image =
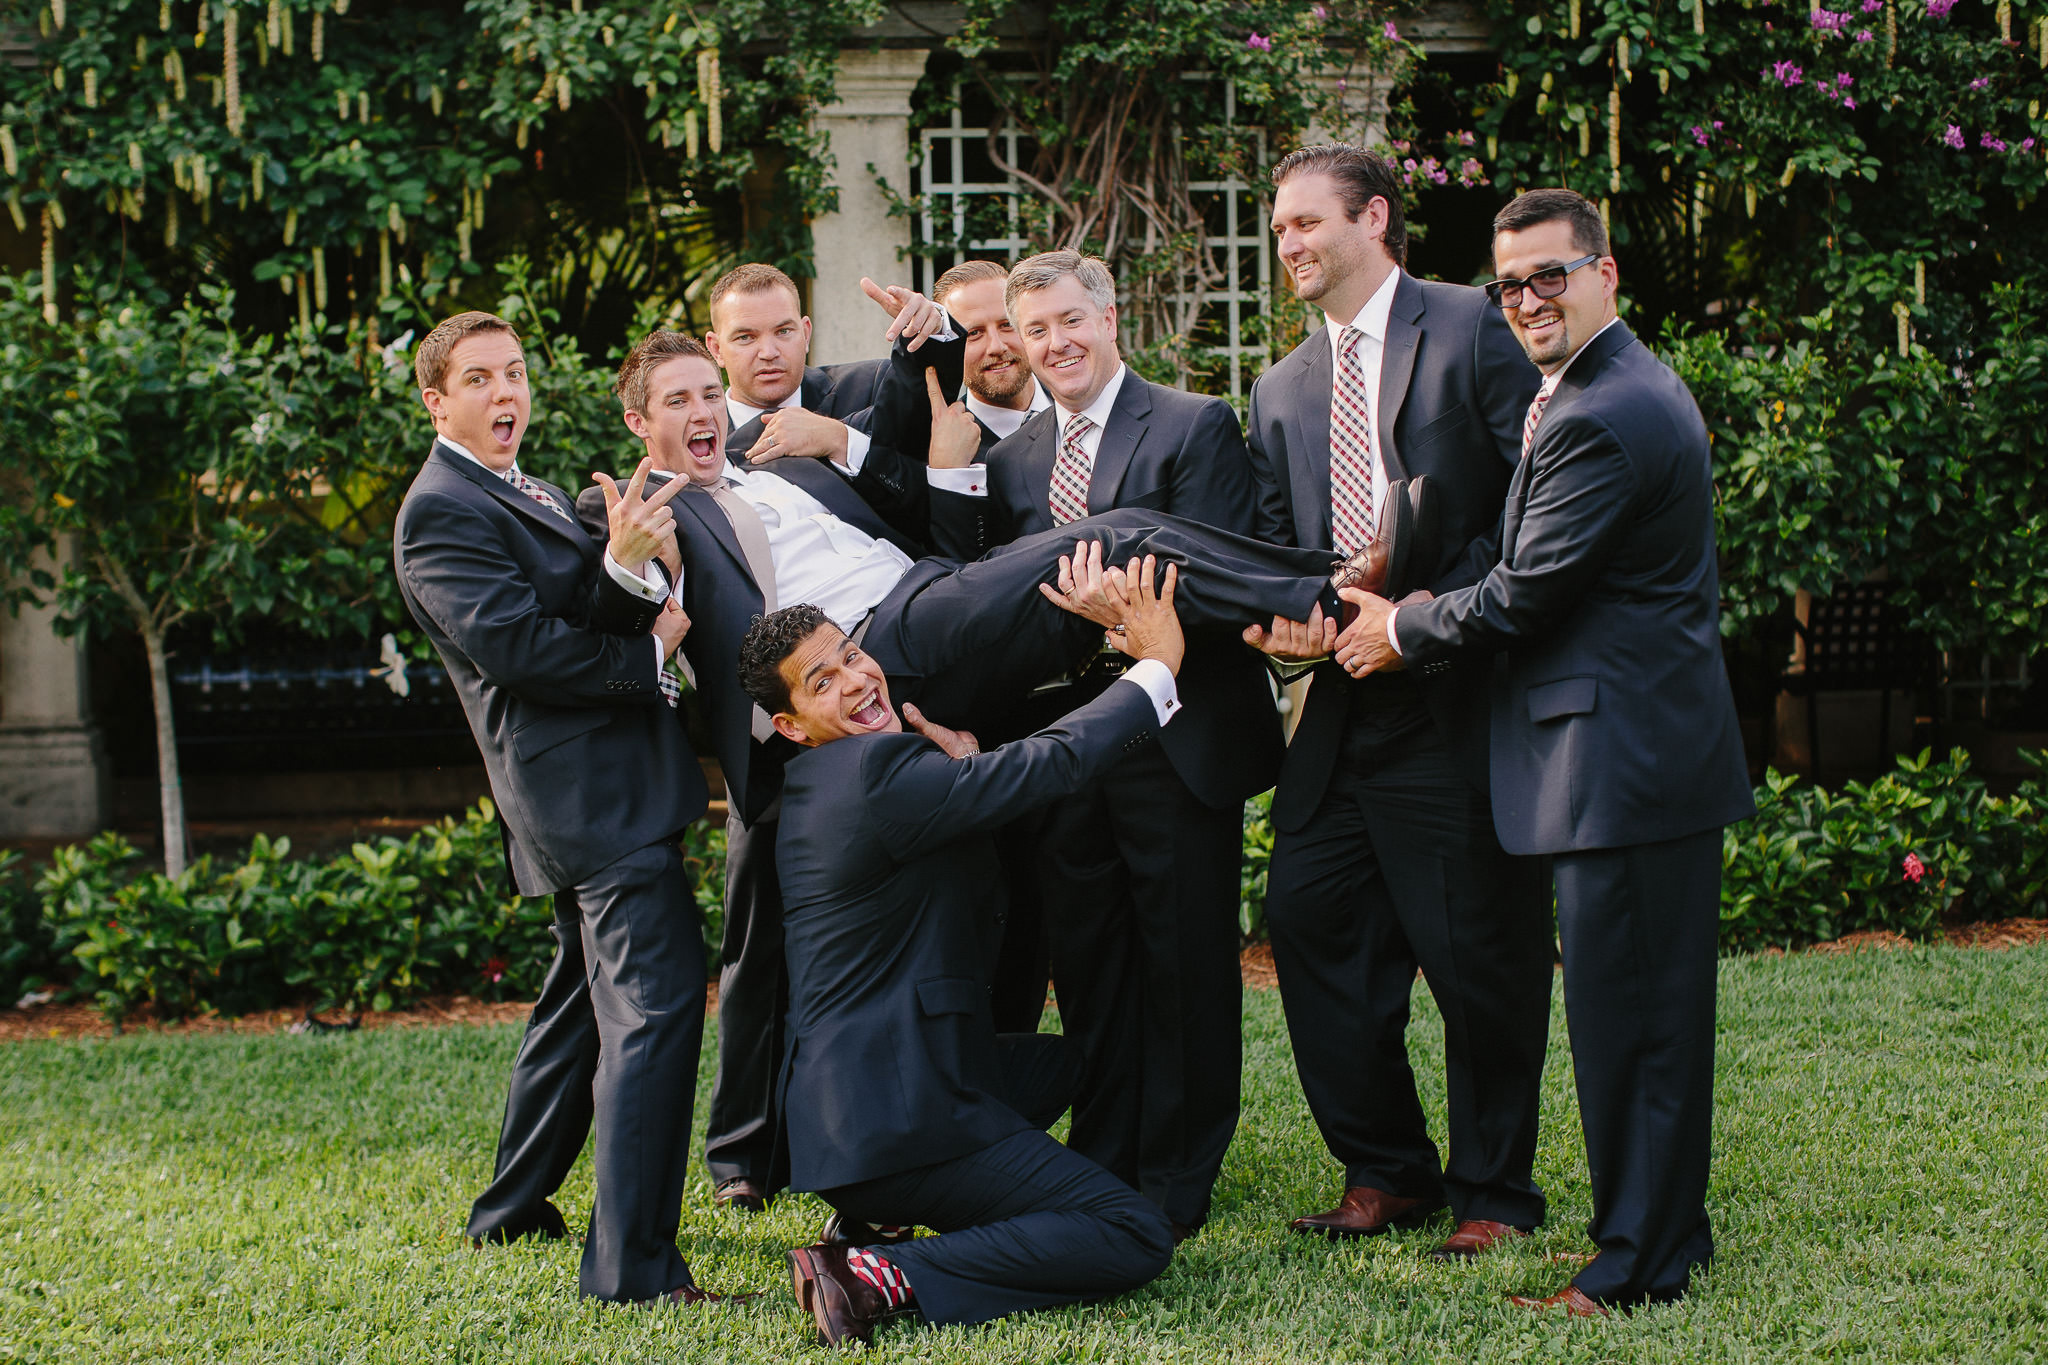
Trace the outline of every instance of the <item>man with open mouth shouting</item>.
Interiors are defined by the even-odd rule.
[[[1123,1181],[1042,1131],[1074,1097],[1082,1068],[1061,1035],[995,1033],[985,971],[1001,929],[1003,880],[991,832],[1035,807],[1073,797],[1128,752],[1145,749],[1180,708],[1174,677],[1184,657],[1170,566],[1155,591],[1155,565],[1149,560],[1103,587],[1136,664],[1092,701],[1047,730],[984,753],[972,735],[934,725],[908,703],[899,721],[883,669],[817,607],[804,603],[760,618],[743,641],[739,672],[749,694],[800,752],[788,764],[777,856],[784,894],[792,1034],[782,1070],[793,1188],[818,1191],[854,1229],[922,1224],[940,1235],[825,1241],[789,1252],[794,1292],[827,1344],[867,1339],[886,1316],[915,1310],[932,1323],[963,1324],[1137,1288],[1164,1270],[1174,1246],[1168,1217]]]

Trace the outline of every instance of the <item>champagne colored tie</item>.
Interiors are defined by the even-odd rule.
[[[750,572],[762,597],[764,616],[778,609],[774,565],[765,526],[755,508],[736,490],[729,478],[711,486],[709,491],[713,499],[731,522]],[[751,732],[755,740],[764,742],[775,733],[772,721],[757,704],[752,710]]]

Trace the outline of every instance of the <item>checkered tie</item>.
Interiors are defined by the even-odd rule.
[[[1525,420],[1522,439],[1522,457],[1527,458],[1532,448],[1538,426],[1545,406],[1553,394],[1559,375],[1551,375],[1544,379],[1530,405]]]
[[[1370,405],[1364,366],[1358,353],[1365,333],[1347,325],[1339,331],[1339,358],[1333,386],[1330,449],[1331,522],[1334,548],[1346,556],[1372,542],[1375,529],[1373,494],[1374,457]]]
[[[1068,419],[1064,429],[1061,449],[1052,473],[1049,498],[1049,509],[1055,525],[1063,525],[1085,518],[1088,514],[1087,503],[1093,463],[1082,444],[1082,437],[1095,426],[1087,416],[1077,413]]]
[[[514,487],[553,513],[573,523],[573,519],[567,510],[550,496],[542,484],[526,476],[514,466],[508,470],[507,479]]]

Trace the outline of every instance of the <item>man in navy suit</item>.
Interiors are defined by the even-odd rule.
[[[930,724],[909,704],[903,714],[920,733],[903,734],[882,667],[813,606],[792,607],[759,620],[743,644],[740,670],[751,697],[802,752],[788,763],[777,859],[784,891],[791,1029],[782,1077],[793,1188],[814,1191],[858,1225],[930,1226],[939,1236],[863,1247],[824,1242],[790,1252],[794,1290],[826,1343],[867,1339],[884,1315],[915,1309],[932,1323],[961,1324],[1128,1290],[1163,1271],[1173,1250],[1167,1217],[1123,1182],[1042,1132],[1071,1096],[1075,1076],[1058,1035],[996,1035],[984,970],[1000,921],[1003,884],[990,832],[1033,808],[1071,796],[1126,754],[1141,751],[1180,708],[1173,677],[1182,655],[1170,567],[1156,596],[1151,563],[1134,570],[1121,621],[1124,644],[1140,661],[1092,702],[1053,728],[983,754],[973,736]]]
[[[1213,630],[1228,630],[1227,649],[1246,654],[1234,637],[1247,621],[1271,618],[1259,604],[1290,602],[1304,615],[1329,593],[1327,555],[1271,547],[1151,513],[1121,512],[1027,538],[973,563],[911,556],[914,549],[841,473],[817,459],[737,460],[727,455],[724,392],[707,349],[683,333],[655,332],[634,348],[621,367],[618,386],[627,425],[643,439],[661,477],[677,476],[686,484],[669,505],[675,512],[674,582],[693,625],[681,648],[698,682],[728,791],[728,926],[720,1004],[720,1069],[706,1158],[723,1199],[757,1203],[776,1187],[771,1086],[783,1011],[779,910],[772,853],[782,768],[790,749],[733,679],[740,641],[754,618],[789,601],[812,601],[884,663],[898,695],[951,724],[980,723],[1021,706],[1033,686],[1090,658],[1102,638],[1096,624],[1060,610],[1039,595],[1080,539],[1098,543],[1113,561],[1149,551],[1202,567],[1182,584],[1183,615]],[[955,404],[941,424],[971,452],[978,436]],[[606,516],[598,489],[585,491],[578,509],[594,531]],[[1235,950],[1225,949],[1232,1005],[1228,1037],[1235,1040]],[[959,346],[954,344],[949,377],[924,383],[958,384]],[[923,360],[906,352],[899,360],[921,376]]]
[[[1277,626],[1263,646],[1285,656],[1319,656],[1275,794],[1267,906],[1278,978],[1302,1086],[1327,1148],[1345,1168],[1338,1206],[1294,1220],[1296,1232],[1360,1238],[1430,1217],[1448,1202],[1457,1226],[1432,1256],[1465,1259],[1541,1224],[1546,1204],[1532,1176],[1552,977],[1548,897],[1540,862],[1503,853],[1488,807],[1486,660],[1454,660],[1427,672],[1354,680],[1327,659],[1336,622]],[[1413,584],[1442,594],[1472,581],[1465,547],[1496,528],[1537,373],[1480,289],[1419,280],[1401,268],[1407,252],[1398,173],[1384,157],[1346,145],[1303,147],[1276,164],[1272,221],[1280,256],[1299,295],[1322,309],[1326,323],[1258,380],[1250,401],[1249,442],[1267,506],[1287,543],[1350,552],[1389,513],[1389,483],[1423,478],[1436,495],[1442,531],[1439,543],[1411,546]],[[1424,1120],[1405,1035],[1418,966],[1437,1002],[1444,1027],[1449,1159],[1444,1162]]]
[[[1584,1315],[1681,1296],[1714,1249],[1705,1199],[1709,1170],[1722,827],[1754,813],[1743,750],[1720,645],[1711,465],[1706,427],[1684,383],[1642,345],[1616,315],[1618,272],[1598,210],[1575,192],[1549,188],[1522,194],[1495,218],[1493,296],[1544,379],[1525,416],[1522,450],[1497,536],[1473,549],[1474,583],[1425,603],[1399,605],[1346,588],[1361,613],[1337,640],[1337,661],[1356,676],[1431,665],[1464,652],[1496,652],[1491,772],[1494,822],[1509,852],[1552,857],[1568,1022],[1594,1202],[1589,1232],[1599,1252],[1558,1295],[1516,1302]]]
[[[703,1026],[704,953],[689,876],[674,840],[705,809],[706,791],[662,676],[688,623],[645,566],[674,530],[662,496],[641,499],[646,465],[623,497],[610,488],[609,548],[579,527],[565,493],[520,471],[516,459],[530,413],[524,357],[515,333],[501,318],[473,311],[445,320],[419,345],[414,370],[438,437],[397,514],[393,558],[401,595],[444,661],[486,763],[517,891],[555,897],[557,951],[516,1059],[493,1182],[473,1207],[468,1232],[478,1242],[564,1235],[563,1219],[550,1200],[596,1123],[595,1194],[579,1277],[583,1294],[612,1301],[707,1302],[675,1245],[686,1166],[694,1075]]]
[[[1242,803],[1271,785],[1281,769],[1283,734],[1264,669],[1232,634],[1199,639],[1181,680],[1191,714],[1158,744],[1132,755],[1081,796],[1047,811],[1040,875],[1053,977],[1066,1034],[1078,1043],[1087,1069],[1068,1140],[1161,1205],[1183,1238],[1201,1227],[1239,1114],[1241,982],[1238,958]],[[1033,374],[1054,400],[986,453],[985,464],[952,471],[932,455],[933,542],[942,552],[969,557],[1110,510],[1167,514],[1233,533],[1271,539],[1238,420],[1227,402],[1148,382],[1121,361],[1114,281],[1101,261],[1063,250],[1034,256],[1012,267],[1005,282],[1005,305]],[[1109,685],[1114,672],[1099,667],[1039,699],[1025,726],[1072,709]]]

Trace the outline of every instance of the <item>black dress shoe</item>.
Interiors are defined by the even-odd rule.
[[[1201,1231],[1201,1225],[1192,1225],[1170,1220],[1170,1227],[1173,1239],[1176,1246],[1192,1238]]]
[[[764,1212],[768,1201],[765,1191],[759,1183],[750,1179],[740,1178],[721,1182],[714,1191],[715,1204],[748,1213]]]
[[[888,1315],[880,1293],[849,1269],[844,1247],[816,1245],[792,1250],[787,1255],[791,1267],[793,1292],[800,1308],[811,1313],[821,1341],[830,1347],[851,1340],[871,1343],[875,1327]]]
[[[821,1228],[817,1244],[823,1246],[856,1247],[897,1245],[914,1239],[915,1229],[906,1225],[885,1233],[862,1221],[834,1212]]]
[[[546,1242],[562,1240],[568,1235],[563,1214],[551,1202],[543,1201],[539,1208],[525,1218],[502,1223],[470,1238],[473,1249],[480,1250],[487,1244],[502,1245],[527,1237]]]

